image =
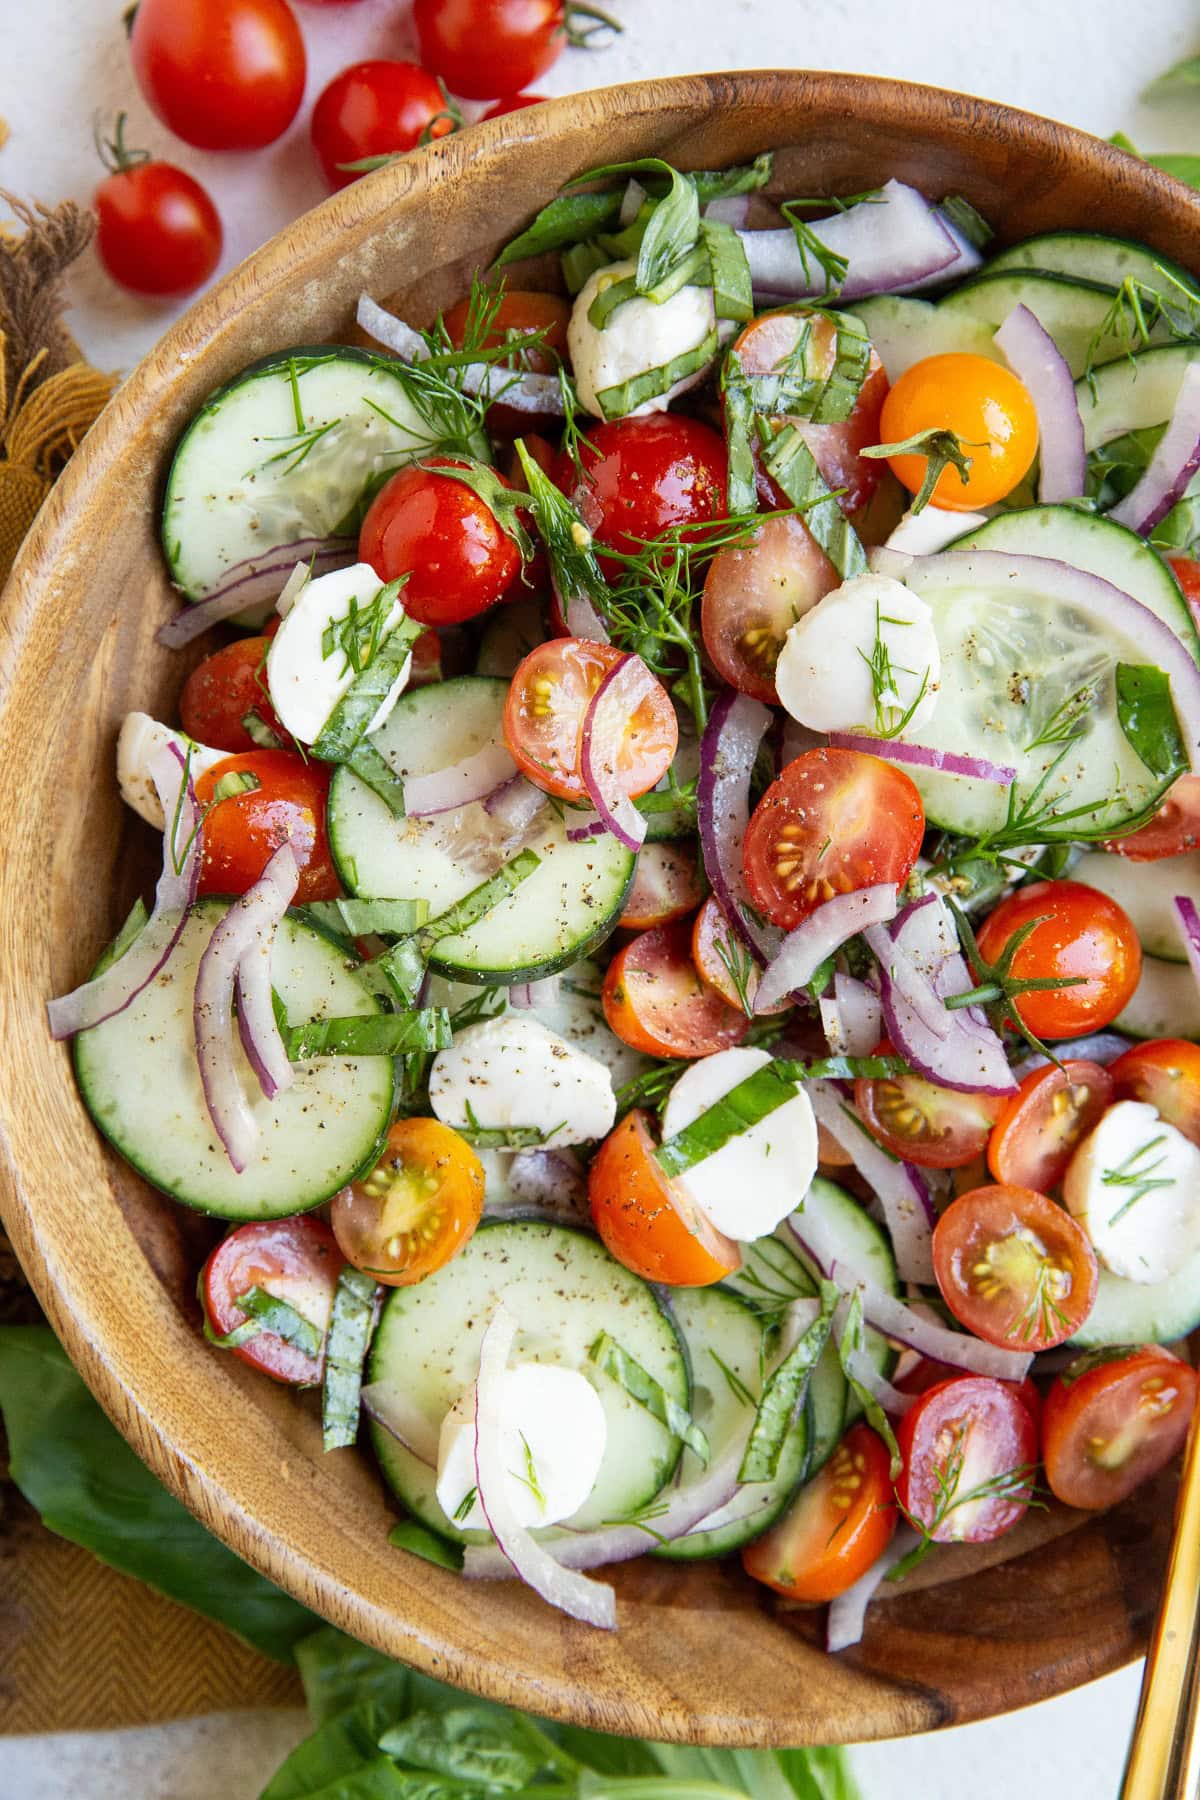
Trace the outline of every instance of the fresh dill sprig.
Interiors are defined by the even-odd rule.
[[[1149,1164],[1144,1160],[1167,1141],[1165,1134],[1161,1134],[1142,1145],[1116,1167],[1102,1171],[1101,1178],[1103,1186],[1132,1189],[1128,1196],[1108,1220],[1109,1226],[1115,1225],[1138,1201],[1151,1191],[1172,1187],[1174,1183],[1172,1177],[1156,1177],[1154,1173],[1168,1160],[1165,1152]]]
[[[932,1516],[924,1520],[898,1501],[899,1508],[906,1521],[922,1541],[889,1572],[889,1581],[899,1581],[927,1556],[948,1518],[959,1508],[991,1499],[1011,1499],[1029,1506],[1044,1506],[1044,1502],[1035,1497],[1031,1479],[1035,1471],[1034,1464],[1020,1465],[990,1477],[964,1493],[958,1492],[965,1465],[967,1426],[953,1427],[951,1449],[943,1462],[935,1461],[933,1470],[936,1489]]]
[[[783,202],[780,209],[795,234],[802,269],[806,282],[814,284],[810,262],[820,269],[825,279],[826,291],[833,298],[841,291],[849,266],[847,258],[830,249],[816,233],[810,224],[798,216],[798,210],[805,202]]]
[[[902,713],[897,677],[904,674],[917,679],[917,670],[892,663],[891,653],[882,629],[884,625],[906,627],[911,621],[881,614],[878,600],[875,607],[875,634],[871,653],[859,649],[858,654],[867,665],[870,674],[875,715],[875,735],[888,740],[898,737],[909,724],[925,696],[929,684],[930,668],[926,667],[920,679],[919,690],[910,705]]]
[[[1038,734],[1025,748],[1026,752],[1056,744],[1070,744],[1086,733],[1086,717],[1096,699],[1097,689],[1095,682],[1087,682],[1080,686],[1057,707]]]

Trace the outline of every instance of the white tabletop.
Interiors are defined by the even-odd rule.
[[[886,74],[964,90],[1062,118],[1104,136],[1122,128],[1144,149],[1200,150],[1200,101],[1144,108],[1137,97],[1151,77],[1200,46],[1195,0],[1160,0],[1136,9],[1125,0],[1010,0],[984,8],[957,0],[605,0],[627,26],[625,35],[602,53],[568,52],[538,87],[549,95],[652,75],[741,67],[800,66]],[[226,221],[226,268],[325,193],[308,148],[306,108],[287,139],[254,156],[219,156],[178,146],[146,110],[132,83],[117,0],[73,0],[69,6],[4,4],[6,81],[0,104],[11,135],[0,155],[0,185],[19,194],[88,201],[98,174],[91,142],[91,117],[129,111],[128,141],[179,161],[208,184]],[[1114,1800],[1137,1691],[1138,1671],[1128,1670],[1070,1695],[994,1722],[855,1752],[866,1800],[1002,1800],[1033,1792],[1060,1800]],[[138,1732],[5,1741],[3,1791],[35,1800],[209,1800],[216,1765],[224,1800],[252,1800],[305,1723],[300,1715],[233,1715]],[[174,316],[171,308],[145,304],[112,288],[91,255],[71,278],[72,324],[82,345],[99,367],[129,368]],[[393,0],[360,0],[355,5],[298,6],[310,52],[310,98],[342,65],[368,56],[413,54],[406,9]]]

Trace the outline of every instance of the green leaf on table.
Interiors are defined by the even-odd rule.
[[[1193,56],[1176,64],[1149,84],[1141,96],[1143,100],[1154,100],[1173,97],[1200,89],[1200,56]]]

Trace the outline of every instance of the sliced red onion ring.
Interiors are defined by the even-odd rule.
[[[932,977],[926,975],[896,939],[876,925],[863,934],[879,962],[882,1005],[887,1034],[896,1049],[919,1074],[938,1085],[964,1092],[1008,1094],[1016,1087],[1001,1040],[978,1009],[948,1009],[943,1002],[957,992],[966,992],[959,969],[945,966]]]
[[[957,932],[952,917],[942,897],[931,891],[910,904],[893,922],[890,929],[892,938],[924,974],[932,977],[946,961],[959,953]]]
[[[855,1118],[848,1115],[835,1091],[824,1083],[814,1082],[806,1085],[817,1121],[850,1157],[856,1169],[879,1199],[891,1239],[899,1273],[905,1281],[933,1283],[932,1230],[936,1217],[930,1194],[920,1170],[886,1153]],[[811,1191],[804,1203],[805,1213],[814,1203]],[[821,1263],[825,1261],[814,1244],[812,1252]]]
[[[907,291],[911,293],[919,293],[929,288],[963,280],[981,267],[984,259],[981,252],[952,221],[939,206],[935,209],[939,223],[954,247],[954,255],[951,261],[942,268],[929,276],[912,284]]]
[[[182,935],[188,912],[196,897],[200,860],[200,813],[190,779],[180,798],[180,786],[186,763],[176,743],[163,744],[150,760],[149,769],[168,826],[163,839],[163,865],[156,888],[153,908],[145,926],[121,957],[100,974],[64,996],[52,999],[47,1006],[51,1036],[59,1040],[100,1024],[124,1010],[144,990],[165,965]],[[179,813],[173,848],[168,839],[178,803]]]
[[[831,1603],[827,1620],[826,1651],[836,1653],[859,1643],[862,1639],[868,1605],[882,1583],[890,1573],[921,1541],[919,1533],[907,1525],[902,1525],[897,1530],[888,1547],[871,1567],[848,1589]]]
[[[1173,416],[1153,454],[1149,464],[1130,493],[1109,511],[1108,517],[1146,537],[1182,497],[1200,466],[1200,364],[1193,362],[1186,369],[1180,387]]]
[[[858,1275],[850,1282],[848,1269],[842,1274],[848,1285],[862,1290],[865,1321],[893,1343],[913,1349],[925,1357],[979,1375],[1018,1382],[1024,1379],[1034,1358],[1031,1353],[1003,1349],[968,1334],[935,1323],[898,1298],[887,1293],[872,1280]],[[828,1278],[839,1283],[840,1263],[834,1262]]]
[[[829,1048],[834,1054],[869,1055],[883,1036],[882,1009],[878,992],[867,983],[838,971],[834,976],[833,995],[820,1000],[820,1013]]]
[[[580,750],[581,769],[587,794],[609,833],[629,850],[638,851],[646,836],[646,821],[621,783],[618,761],[626,730],[642,702],[653,691],[654,679],[641,658],[629,652],[608,670],[590,700],[584,716]]]
[[[547,794],[519,774],[491,792],[483,802],[485,812],[499,827],[515,833],[525,831],[548,803]]]
[[[500,400],[514,410],[536,414],[562,416],[563,405],[558,376],[511,369],[480,362],[462,365],[457,372],[465,391],[492,400]],[[365,333],[409,364],[427,360],[432,353],[422,336],[364,294],[358,299],[357,323]]]
[[[890,882],[838,895],[821,904],[787,935],[760,978],[754,1000],[755,1014],[766,1012],[810,981],[821,962],[866,928],[894,918],[897,908],[897,888]]]
[[[810,225],[808,230],[830,251],[846,259],[847,267],[837,295],[840,301],[905,290],[944,274],[961,259],[961,249],[934,208],[913,188],[891,179],[877,196]],[[794,231],[790,228],[738,232],[749,262],[753,289],[757,297],[805,298],[826,295],[830,283],[812,253],[804,257]]]
[[[1016,768],[997,764],[984,759],[900,740],[878,738],[869,734],[836,731],[828,734],[828,743],[832,746],[873,755],[890,762],[917,766],[982,780],[1001,786],[1010,786],[1016,778]]]
[[[591,810],[579,809],[571,815],[577,821],[568,828],[566,835],[569,841],[573,843],[585,842],[606,832],[607,826],[599,814]]]
[[[475,1468],[479,1503],[498,1548],[513,1571],[551,1605],[581,1621],[607,1630],[616,1628],[616,1600],[612,1588],[564,1566],[518,1520],[508,1495],[503,1430],[502,1383],[517,1330],[517,1321],[502,1301],[498,1302],[482,1335],[475,1404]]]
[[[405,808],[410,817],[426,817],[454,810],[473,802],[484,800],[497,789],[507,784],[517,772],[515,763],[505,743],[498,741],[487,745],[453,765],[428,774],[406,776],[403,781]]]
[[[244,613],[259,613],[264,620],[273,608],[285,583],[299,563],[317,575],[353,565],[357,557],[356,539],[351,536],[307,538],[268,548],[230,567],[220,586],[170,619],[156,634],[156,641],[169,648],[182,648],[216,624]]]
[[[553,1005],[558,1000],[560,991],[560,977],[550,976],[539,980],[517,984],[509,989],[509,1004],[517,1010],[526,1010]]]
[[[510,1190],[524,1203],[576,1223],[586,1213],[586,1181],[577,1161],[565,1152],[541,1148],[532,1148],[514,1152],[508,1176]]]
[[[271,976],[271,959],[277,928],[297,892],[299,871],[294,852],[283,858],[278,853],[270,859],[257,886],[263,889],[261,910],[257,912],[253,938],[239,961],[236,977],[237,1023],[243,1049],[265,1096],[269,1099],[291,1087],[294,1075],[275,1014]]]
[[[588,594],[576,591],[564,602],[560,587],[552,572],[551,583],[556,606],[568,635],[574,638],[605,644],[611,643],[611,638]]]
[[[1107,1031],[1074,1040],[1057,1042],[1054,1047],[1056,1061],[1089,1061],[1105,1068],[1130,1048],[1132,1041],[1114,1032]],[[1035,1052],[1013,1067],[1014,1078],[1019,1082],[1038,1069],[1050,1066],[1051,1059]]]
[[[432,1469],[436,1469],[438,1457],[439,1431],[416,1407],[408,1394],[391,1382],[379,1381],[363,1387],[361,1394],[362,1404],[368,1415],[417,1459]]]
[[[775,927],[760,924],[752,913],[742,867],[742,847],[748,822],[751,778],[759,747],[772,719],[768,708],[756,700],[726,688],[713,705],[701,741],[697,793],[698,827],[705,873],[727,921],[756,959],[764,965],[777,953],[783,936]]]
[[[234,1171],[241,1174],[254,1154],[260,1132],[246,1098],[232,1052],[233,998],[240,963],[256,946],[260,934],[278,922],[279,893],[289,884],[294,895],[299,871],[291,845],[287,841],[274,852],[258,881],[232,904],[218,924],[201,957],[197,972],[193,1009],[197,1059],[207,1109]]]
[[[1188,896],[1178,895],[1173,898],[1172,903],[1192,974],[1200,988],[1200,916],[1193,901]]]
[[[1033,401],[1039,427],[1039,474],[1038,497],[1043,504],[1061,502],[1080,497],[1085,493],[1087,468],[1084,432],[1070,368],[1054,341],[1031,310],[1019,303],[996,332],[994,341]]]

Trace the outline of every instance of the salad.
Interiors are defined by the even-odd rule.
[[[657,159],[597,171],[566,189],[428,331],[362,297],[360,346],[300,346],[253,365],[209,398],[178,441],[162,504],[163,555],[185,605],[158,635],[179,650],[224,632],[182,682],[178,725],[131,713],[116,746],[121,794],[164,845],[153,904],[138,903],[87,983],[49,1006],[98,1129],[164,1195],[229,1224],[198,1273],[204,1333],[274,1380],[318,1390],[326,1450],[368,1441],[401,1513],[392,1542],[479,1580],[519,1577],[577,1620],[618,1623],[609,1563],[739,1556],[749,1577],[797,1603],[829,1604],[829,1649],[857,1642],[871,1594],[937,1544],[999,1538],[1036,1506],[1109,1507],[1172,1458],[1188,1430],[1197,1379],[1181,1343],[1200,1320],[1200,570],[1200,286],[1144,245],[1064,230],[998,250],[972,207],[891,181],[864,196],[774,201],[770,155],[738,169],[684,173]],[[520,285],[554,253],[565,294]]]

